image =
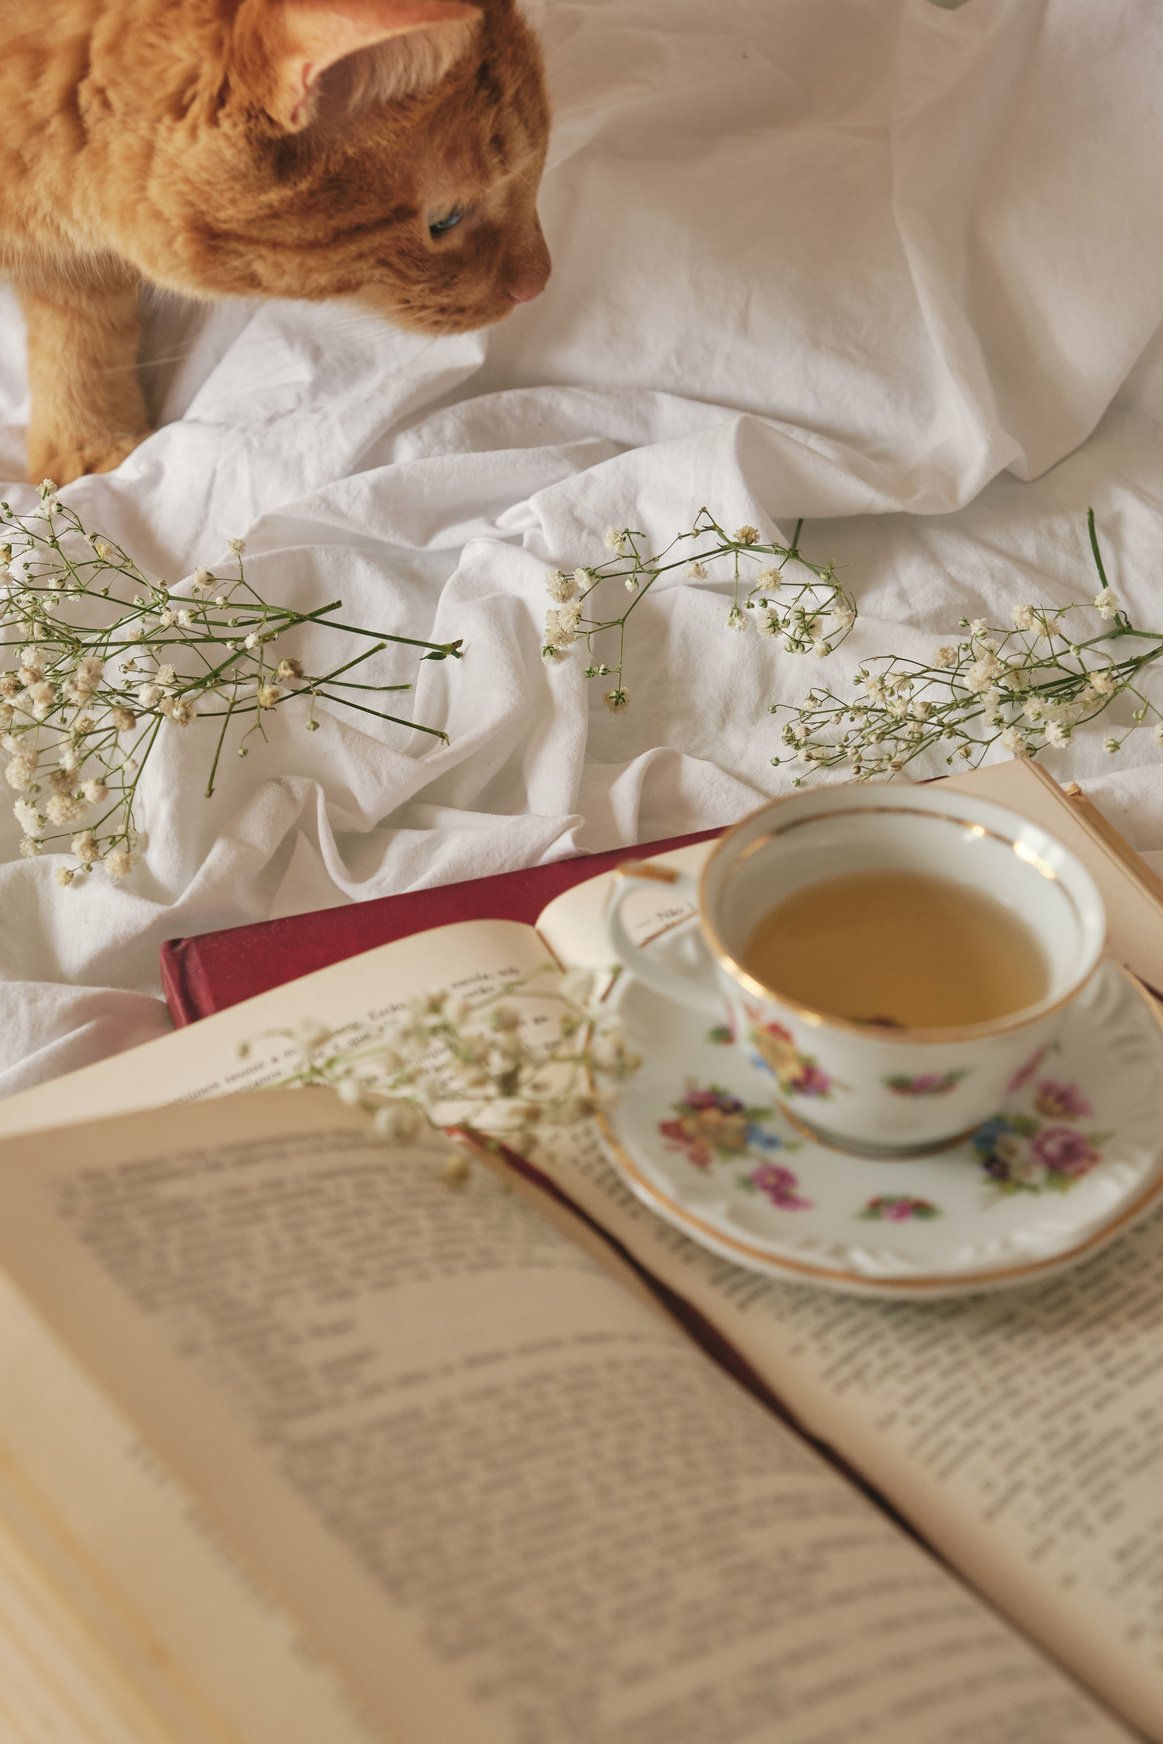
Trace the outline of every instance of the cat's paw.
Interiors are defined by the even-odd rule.
[[[87,474],[111,472],[151,433],[148,429],[124,436],[81,440],[30,439],[28,455],[28,478],[36,484],[48,477],[59,487]]]

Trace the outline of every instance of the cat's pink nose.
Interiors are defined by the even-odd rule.
[[[512,301],[519,304],[531,301],[541,294],[547,281],[545,276],[528,274],[517,278],[509,284],[508,292]]]

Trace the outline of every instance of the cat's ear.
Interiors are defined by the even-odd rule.
[[[261,6],[261,35],[263,44],[264,104],[273,119],[289,131],[301,131],[315,115],[321,76],[336,63],[375,48],[381,85],[386,95],[396,95],[435,82],[463,51],[470,31],[480,18],[480,8],[463,0],[274,0]]]

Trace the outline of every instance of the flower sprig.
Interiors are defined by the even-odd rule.
[[[323,1085],[332,1088],[344,1103],[366,1110],[378,1134],[396,1143],[414,1143],[457,1127],[507,1139],[526,1156],[535,1153],[542,1129],[589,1119],[610,1086],[629,1077],[642,1062],[626,1048],[617,1017],[599,1002],[600,976],[584,971],[562,971],[549,967],[475,995],[439,991],[413,999],[401,1016],[353,1045],[326,1026],[308,1021],[294,1029],[268,1032],[269,1036],[289,1042],[299,1061],[276,1087]]]
[[[742,633],[750,624],[789,653],[827,656],[847,637],[857,616],[855,601],[836,580],[833,564],[814,565],[797,548],[802,521],[797,523],[790,545],[760,542],[759,529],[745,524],[729,535],[705,506],[699,510],[691,528],[678,534],[660,552],[644,550],[645,533],[629,527],[607,529],[605,540],[610,559],[598,565],[549,572],[545,583],[552,603],[547,610],[542,657],[547,664],[558,663],[576,643],[584,642],[590,658],[584,676],[603,682],[606,707],[618,714],[630,705],[631,693],[626,674],[626,642],[629,620],[653,585],[665,574],[681,570],[692,580],[731,581],[731,602],[725,618],[726,629]],[[632,597],[620,613],[599,614],[597,591],[618,582]],[[612,643],[607,657],[600,658],[599,637]]]
[[[784,749],[771,763],[804,765],[793,785],[800,786],[810,771],[843,769],[859,782],[896,775],[921,758],[976,767],[995,744],[1013,756],[1034,757],[1045,748],[1069,746],[1077,730],[1106,711],[1120,696],[1133,699],[1132,725],[1154,722],[1155,736],[1163,743],[1163,711],[1141,687],[1142,675],[1163,655],[1163,631],[1136,628],[1110,586],[1097,539],[1093,509],[1088,511],[1089,542],[1100,586],[1094,597],[1057,607],[1018,604],[1009,625],[996,626],[983,619],[960,619],[961,637],[937,648],[930,661],[885,654],[863,662],[856,675],[857,696],[815,686],[804,704],[771,704],[771,713],[788,716],[780,732]],[[1105,750],[1117,754],[1124,738],[1115,732],[1104,739]]]
[[[144,839],[133,812],[143,768],[161,735],[205,719],[219,722],[205,792],[210,796],[231,726],[244,726],[236,755],[246,756],[251,735],[265,736],[265,721],[290,702],[306,702],[305,730],[317,730],[316,704],[320,699],[444,740],[444,732],[375,706],[411,684],[367,683],[356,673],[391,643],[417,649],[423,659],[459,658],[460,642],[440,644],[342,622],[340,599],[304,612],[270,603],[247,581],[241,540],[230,540],[230,558],[219,570],[197,569],[188,597],[150,578],[115,541],[88,531],[47,480],[39,488],[40,510],[26,516],[0,501],[0,743],[4,778],[14,793],[23,856],[68,846],[74,863],[57,867],[57,880],[67,886],[99,865],[116,881],[130,871]],[[339,662],[309,672],[282,639],[303,626],[341,633],[350,642]]]

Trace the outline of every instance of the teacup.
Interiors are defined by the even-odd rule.
[[[694,904],[706,952],[701,963],[685,967],[665,952],[634,942],[621,915],[625,899],[644,873],[634,865],[624,868],[607,913],[610,943],[620,961],[641,984],[728,1025],[733,1044],[775,1081],[775,1094],[793,1121],[827,1144],[870,1155],[925,1153],[962,1136],[1003,1107],[1034,1069],[1101,961],[1106,937],[1105,909],[1093,878],[1074,854],[1046,830],[1004,807],[938,786],[860,786],[796,793],[771,802],[727,831],[713,848],[699,879],[675,872],[674,887]],[[884,1027],[806,1008],[753,977],[741,960],[756,926],[776,905],[805,887],[844,872],[924,873],[993,896],[1035,937],[1046,961],[1045,993],[1037,1002],[986,1022],[932,1029]]]

